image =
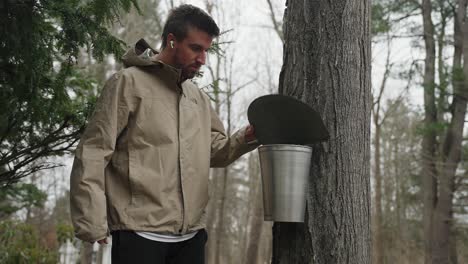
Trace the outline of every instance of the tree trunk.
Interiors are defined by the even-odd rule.
[[[209,202],[207,206],[207,224],[208,240],[205,249],[206,263],[211,264],[216,264],[216,260],[217,256],[216,253],[218,237],[218,226],[220,221],[219,217],[220,203],[220,197],[224,194],[222,193],[223,179],[223,168],[216,168],[211,170],[210,181],[210,198]]]
[[[250,186],[252,194],[250,196],[250,200],[253,201],[253,206],[249,210],[249,214],[248,227],[249,225],[247,244],[247,250],[244,261],[241,263],[248,264],[259,264],[269,260],[269,256],[265,259],[262,253],[262,250],[266,243],[262,243],[262,237],[266,235],[263,232],[265,228],[262,228],[269,223],[264,222],[263,199],[262,184],[260,174],[258,155],[256,153],[249,156],[249,175],[251,182]],[[271,240],[267,242],[270,244]]]
[[[373,107],[372,112],[374,128],[374,159],[375,201],[374,205],[375,207],[373,231],[374,231],[373,244],[374,248],[373,263],[380,264],[384,263],[383,243],[382,234],[383,230],[382,215],[382,181],[381,158],[381,133],[384,120],[381,116],[382,104],[382,99],[390,73],[391,68],[392,66],[390,62],[391,49],[390,46],[391,41],[389,37],[387,40],[387,53],[384,73],[377,96],[373,98]]]
[[[93,244],[92,244],[88,242],[82,242],[82,245],[80,253],[80,264],[92,264],[93,248]]]
[[[394,149],[392,152],[393,158],[392,156],[394,171],[394,182],[396,213],[396,229],[395,227],[396,235],[396,253],[399,258],[404,258],[405,254],[404,239],[402,235],[405,231],[402,225],[402,217],[404,211],[402,210],[401,191],[401,187],[400,178],[402,174],[398,165],[398,159],[400,152],[399,140],[395,140],[392,142]]]
[[[436,154],[436,134],[434,129],[434,125],[437,121],[437,114],[435,102],[435,87],[434,83],[435,75],[435,51],[434,28],[431,16],[432,10],[431,0],[423,0],[422,4],[424,37],[426,57],[423,81],[424,93],[424,108],[425,112],[424,123],[425,128],[422,143],[422,156],[421,160],[422,164],[423,194],[423,216],[425,252],[425,264],[431,263],[432,249],[431,240],[432,242],[433,218],[434,209],[437,201],[437,173],[434,161]]]
[[[225,249],[223,241],[225,241],[227,236],[226,231],[225,221],[226,215],[225,211],[227,195],[228,175],[228,168],[222,168],[221,176],[222,178],[221,193],[219,197],[220,201],[219,202],[218,214],[217,218],[218,220],[218,224],[215,229],[216,229],[215,233],[217,234],[215,239],[215,263],[225,263],[224,258],[226,254],[228,249]]]
[[[390,139],[385,141],[385,143],[382,139],[381,153],[385,153],[382,158],[382,163],[384,168],[387,168],[384,170],[385,176],[381,178],[382,184],[382,197],[381,201],[382,205],[382,220],[381,225],[382,239],[381,243],[386,245],[385,246],[381,245],[381,249],[383,252],[385,247],[385,255],[382,251],[382,257],[378,263],[378,264],[391,263],[395,263],[397,262],[395,258],[396,256],[394,248],[396,247],[395,241],[394,232],[391,231],[395,228],[394,223],[394,217],[392,208],[394,205],[393,184],[393,180],[390,173],[389,167],[392,161],[391,154],[394,146],[392,140]],[[375,243],[371,246],[375,247]]]
[[[105,248],[109,245],[101,244],[100,244],[98,248],[96,259],[96,264],[105,264],[104,259],[104,251],[107,249]]]
[[[457,246],[457,233],[455,229],[453,224],[450,231],[450,264],[457,264],[459,263],[458,259]],[[451,216],[453,220],[453,209],[452,211],[452,215]]]
[[[455,40],[454,61],[453,66],[454,71],[453,92],[453,100],[451,105],[452,115],[450,123],[445,136],[441,151],[442,155],[442,166],[439,177],[439,194],[434,214],[433,225],[433,233],[432,244],[433,248],[432,263],[443,264],[447,264],[452,263],[451,259],[452,251],[450,247],[454,243],[451,237],[453,222],[453,194],[455,190],[454,185],[455,172],[460,161],[464,126],[467,106],[468,86],[466,79],[468,75],[468,35],[466,31],[466,24],[465,20],[466,12],[466,0],[458,0],[459,6],[456,17],[455,34],[457,37]],[[460,64],[463,56],[463,66]]]
[[[224,168],[212,168],[210,176],[210,199],[207,206],[207,224],[208,240],[205,249],[206,259],[206,263],[211,264],[216,264],[217,262],[219,252],[218,249],[218,237],[222,234],[218,233],[221,220],[220,218],[221,202],[225,195],[224,190],[225,181],[224,174]],[[221,78],[221,57],[218,53],[214,68],[208,67],[213,81],[212,88],[214,103],[214,108],[217,114],[220,115],[221,109],[221,100],[220,96],[221,92],[220,82]]]
[[[279,93],[296,97],[307,103],[320,113],[330,134],[330,139],[326,142],[314,145],[308,194],[306,219],[304,224],[284,223],[275,223],[273,243],[273,263],[371,263],[370,239],[370,112],[371,108],[370,87],[370,2],[365,0],[342,1],[316,1],[288,1],[284,19],[285,31],[284,62],[280,77]]]
[[[374,168],[375,190],[375,210],[374,237],[374,249],[375,255],[373,263],[378,264],[383,264],[384,262],[383,248],[382,233],[383,229],[382,222],[382,177],[381,173],[380,140],[381,127],[379,123],[379,117],[378,112],[374,114],[374,126],[375,130],[374,137]]]

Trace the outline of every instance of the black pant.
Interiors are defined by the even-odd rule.
[[[207,234],[205,230],[200,230],[195,237],[185,241],[172,243],[160,242],[147,239],[136,234],[132,231],[116,231],[112,232],[112,249],[111,256],[113,264],[131,264],[135,263],[144,264],[205,264],[205,257],[204,250],[207,239]]]

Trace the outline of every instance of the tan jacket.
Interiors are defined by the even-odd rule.
[[[80,239],[92,242],[106,237],[109,231],[118,230],[150,231],[165,234],[182,234],[203,228],[205,224],[205,210],[208,200],[208,179],[210,167],[226,166],[245,153],[255,148],[246,144],[244,140],[245,129],[239,131],[229,138],[226,134],[221,121],[210,105],[210,99],[189,80],[179,84],[180,71],[162,63],[151,59],[149,46],[142,40],[124,56],[124,62],[127,68],[113,75],[107,82],[98,101],[94,114],[82,136],[77,148],[71,175],[71,213],[76,235]]]

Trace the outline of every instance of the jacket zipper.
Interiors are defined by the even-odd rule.
[[[181,154],[181,146],[182,146],[180,138],[181,122],[181,104],[182,96],[186,96],[182,92],[180,94],[179,92],[178,107],[178,146],[179,144],[178,151],[178,158],[179,174],[180,188],[181,200],[182,210],[181,214],[182,218],[181,225],[179,229],[179,233],[182,234],[183,232],[185,221],[185,206],[183,189],[182,178]],[[182,87],[177,87],[182,91]]]

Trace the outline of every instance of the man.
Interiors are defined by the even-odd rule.
[[[205,210],[208,200],[208,185],[209,167],[227,166],[241,155],[257,147],[246,142],[255,139],[252,126],[241,130],[230,137],[226,135],[221,121],[211,107],[209,98],[190,81],[205,63],[207,50],[211,47],[213,38],[219,36],[219,30],[212,18],[199,8],[189,5],[182,5],[171,12],[163,30],[162,52],[158,54],[142,39],[124,55],[123,61],[127,68],[113,75],[107,82],[98,101],[95,112],[78,145],[71,175],[71,208],[72,218],[77,238],[90,242],[107,243],[106,237],[112,232],[112,263],[204,263],[204,247],[207,237],[205,228]]]

